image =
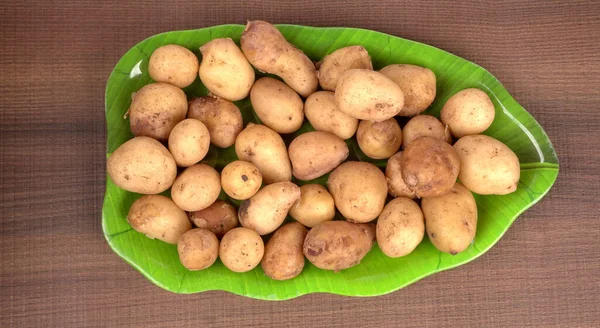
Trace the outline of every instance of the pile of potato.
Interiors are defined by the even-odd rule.
[[[134,201],[126,218],[133,228],[149,237],[176,244],[181,262],[188,270],[202,270],[212,265],[218,256],[226,267],[235,272],[247,272],[260,264],[266,275],[277,280],[291,279],[302,272],[306,258],[320,269],[338,271],[357,265],[371,249],[375,241],[388,257],[400,257],[411,253],[426,235],[440,251],[456,254],[466,249],[476,236],[477,206],[472,193],[502,195],[516,191],[520,173],[518,158],[507,146],[495,139],[481,134],[493,123],[495,112],[494,105],[486,93],[477,89],[462,90],[449,98],[441,111],[441,119],[422,114],[436,97],[436,77],[430,69],[399,63],[374,71],[368,51],[359,45],[341,48],[326,56],[316,65],[301,51],[288,42],[274,26],[264,21],[249,21],[241,37],[241,49],[229,38],[214,39],[201,47],[201,62],[189,49],[176,45],[166,45],[155,50],[149,61],[149,74],[155,82],[134,93],[128,114],[134,138],[121,145],[108,159],[107,170],[113,182],[122,189],[146,195]],[[227,148],[234,146],[238,159],[226,165],[220,172],[202,162],[211,147]],[[355,135],[361,152],[372,159],[388,159],[385,171],[369,162],[346,161],[350,153],[347,141]],[[263,124],[244,123],[239,108],[232,102],[249,97],[256,116]],[[190,85],[198,75],[211,95],[188,100],[182,89]],[[297,132],[306,118],[316,130],[298,135],[287,146],[281,135]],[[319,184],[304,182],[328,175],[326,187]],[[265,76],[255,81],[255,69],[281,78]],[[412,117],[402,128],[397,116]],[[346,220],[334,220],[337,211]],[[170,197],[159,195],[170,188]],[[288,215],[295,220],[285,224]]]

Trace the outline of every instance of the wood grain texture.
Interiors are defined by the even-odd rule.
[[[308,1],[153,1],[39,1],[0,3],[0,180],[0,249],[1,327],[124,327],[270,327],[322,326],[333,327],[446,326],[499,327],[594,327],[600,322],[600,240],[598,232],[600,177],[600,1],[512,1],[480,2],[428,1],[415,4],[393,1]],[[257,301],[221,292],[182,295],[171,294],[153,285],[111,251],[102,235],[100,221],[105,179],[105,152],[104,87],[109,74],[122,54],[140,40],[160,32],[230,23],[244,23],[246,19],[264,19],[277,23],[368,28],[427,43],[473,61],[490,70],[547,131],[558,152],[562,171],[548,197],[521,216],[493,249],[470,264],[426,278],[402,290],[381,297],[359,298],[314,294],[283,302]]]

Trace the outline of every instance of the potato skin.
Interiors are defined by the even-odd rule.
[[[304,106],[304,111],[307,119],[316,130],[331,133],[345,140],[351,138],[356,132],[359,120],[339,110],[335,102],[335,96],[333,92],[327,91],[317,91],[309,96],[306,100]]]
[[[189,104],[188,118],[193,118],[202,121],[209,131],[211,143],[220,148],[227,148],[234,144],[237,136],[243,130],[243,117],[238,107],[230,101],[222,98],[210,96],[194,98]]]
[[[450,97],[441,110],[441,121],[448,126],[452,135],[457,138],[467,135],[475,135],[484,132],[493,122],[495,115],[495,109],[493,104],[488,95],[484,92],[475,88],[469,88],[461,91]]]
[[[311,180],[327,174],[345,160],[349,154],[349,150],[345,142],[337,136],[326,132],[318,131],[314,131],[304,133],[295,138],[290,144],[288,152],[291,161],[294,177],[300,180]]]
[[[158,141],[149,137],[135,137],[127,141],[117,148],[107,160],[107,171],[114,183],[120,188],[132,192],[144,194],[157,194],[169,189],[175,180],[177,172],[177,167],[174,159],[167,149]]]
[[[470,191],[458,183],[455,184],[448,193],[441,196],[423,198],[421,205],[425,220],[427,233],[431,241],[438,250],[454,255],[466,249],[471,243],[475,236],[478,216],[476,203],[474,198]]]
[[[261,187],[262,181],[262,176],[258,168],[252,163],[244,161],[235,161],[226,165],[221,172],[221,185],[226,194],[235,199],[240,200],[245,200],[255,195]]]
[[[199,65],[199,61],[195,54],[186,48],[175,44],[158,47],[152,54],[149,60],[148,67],[148,71],[150,76],[154,81],[168,83],[180,88],[184,88],[193,83],[197,75]]]
[[[133,202],[128,213],[127,218],[128,223],[137,231],[144,234],[151,239],[158,239],[167,243],[176,244],[181,235],[192,228],[185,212],[176,206],[176,205],[170,198],[160,195],[147,195],[139,198]]]
[[[400,88],[404,95],[404,107],[400,115],[403,116],[414,116],[426,110],[434,100],[436,95],[436,76],[430,69],[418,66],[405,64],[393,64],[383,68],[379,71],[396,83]]]
[[[225,234],[221,241],[219,248],[219,256],[223,264],[230,270],[234,272],[246,272],[252,270],[260,263],[264,254],[264,244],[262,238],[253,230],[241,227],[238,227],[231,230]]]
[[[373,68],[370,56],[365,48],[361,46],[348,46],[336,50],[330,54],[325,56],[322,61],[317,64],[318,68],[318,76],[320,85],[324,90],[333,91],[335,90],[340,77],[344,72],[350,69],[367,69],[372,70]]]
[[[205,269],[211,266],[217,260],[219,249],[219,242],[214,233],[207,229],[195,228],[184,233],[178,240],[177,247],[180,261],[189,271],[196,271]]]
[[[254,111],[263,124],[277,132],[283,134],[288,134],[297,131],[301,126],[304,120],[303,103],[299,95],[291,88],[284,83],[271,77],[262,77],[256,81],[251,90],[250,94],[250,98]]]
[[[197,163],[203,159],[208,152],[210,145],[210,137],[209,132],[205,125],[200,121],[195,119],[185,119],[177,124],[172,130],[169,136],[168,143],[169,150],[178,166],[183,167],[187,167]]]
[[[300,197],[290,209],[289,214],[297,221],[307,227],[311,228],[322,222],[334,220],[335,212],[335,204],[333,198],[326,188],[318,184],[307,184],[300,187],[301,195]]]
[[[357,265],[372,248],[375,234],[375,227],[371,224],[359,224],[342,221],[328,221],[319,224],[310,230],[305,239],[303,247],[303,252],[307,259],[314,265],[321,269],[327,270],[338,271]]]
[[[277,75],[283,79],[283,81],[303,97],[307,97],[317,89],[318,84],[318,80],[315,66],[311,60],[301,51],[288,42],[279,31],[279,30],[269,23],[264,21],[255,20],[248,22],[241,37],[241,48],[244,54],[250,63],[259,70],[268,73]]]
[[[366,121],[360,121],[357,132],[357,141],[360,148],[364,154],[373,159],[385,159],[390,157],[396,153],[400,148],[402,141],[402,132],[400,126],[394,118],[391,118],[380,122]]]
[[[462,184],[470,190],[478,194],[485,195],[504,195],[516,191],[520,177],[520,165],[519,160],[515,153],[507,146],[498,140],[485,135],[474,135],[470,136],[464,136],[457,141],[454,146],[460,160],[461,166],[461,170],[459,174],[459,178]]]
[[[184,170],[176,179],[171,189],[171,196],[174,202],[182,209],[189,212],[202,210],[208,207],[215,202],[221,191],[220,178],[219,173],[213,168],[205,164],[196,164]]]
[[[402,171],[401,160],[402,152],[399,152],[389,158],[386,166],[386,170],[385,174],[388,185],[388,190],[389,194],[395,197],[406,197],[412,199],[416,197],[415,193],[407,186],[402,177]]]
[[[447,126],[445,125],[435,117],[430,115],[417,115],[409,120],[402,130],[403,137],[402,140],[402,147],[407,147],[409,143],[420,137],[426,136],[436,138],[445,141],[451,145],[452,137]]]
[[[388,189],[386,178],[379,168],[370,163],[349,161],[337,167],[329,176],[327,184],[329,190],[334,199],[336,207],[345,218],[349,221],[363,223],[374,220],[382,211],[386,200]]]
[[[306,228],[298,222],[293,222],[281,226],[273,235],[267,243],[265,247],[264,255],[261,262],[261,266],[265,274],[272,279],[277,280],[289,280],[299,275],[302,271],[304,267],[305,261],[303,253],[303,245],[307,232]]]
[[[247,97],[255,79],[255,74],[253,68],[235,43],[229,38],[219,38],[211,40],[200,48],[203,57],[198,72],[200,78],[209,91],[218,96],[231,101],[236,101]]]
[[[408,198],[402,197],[398,197],[387,204],[378,219],[376,230],[377,241],[380,248],[384,254],[390,257],[395,258],[410,254],[419,244],[422,240],[424,236],[425,226],[423,215],[419,206],[416,202]]]
[[[276,230],[284,222],[289,210],[300,196],[300,188],[291,182],[277,182],[264,187],[260,190],[252,197],[242,202],[238,211],[238,218],[242,226],[254,230],[260,235],[266,235]]]
[[[189,213],[189,218],[197,228],[207,229],[213,233],[219,238],[220,238],[228,231],[238,226],[237,208],[224,201],[218,200],[208,207],[202,210]]]

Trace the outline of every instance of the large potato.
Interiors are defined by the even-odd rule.
[[[189,217],[196,227],[210,230],[213,233],[220,238],[228,231],[238,226],[237,209],[232,205],[221,200],[217,200],[211,205],[203,210],[191,212],[189,213]]]
[[[209,132],[205,125],[200,121],[195,119],[185,119],[177,124],[172,130],[169,136],[168,143],[169,150],[179,167],[187,167],[197,163],[203,159],[208,152],[210,145],[210,137]]]
[[[426,110],[434,100],[436,95],[436,76],[430,69],[413,65],[403,64],[393,64],[385,67],[379,71],[396,83],[400,88],[404,95],[404,107],[401,113],[402,116],[414,116]]]
[[[327,221],[316,226],[309,231],[305,239],[303,247],[303,253],[310,262],[319,268],[326,270],[340,271],[351,267],[357,265],[372,248],[375,235],[375,227],[371,224],[357,224],[344,221]]]
[[[400,126],[394,118],[391,118],[380,122],[366,121],[361,121],[358,127],[357,134],[357,141],[360,148],[364,154],[373,159],[385,159],[390,157],[396,153],[400,148],[402,141],[402,132]]]
[[[335,91],[340,76],[346,71],[350,69],[373,69],[370,56],[365,48],[361,46],[348,46],[336,50],[330,54],[325,56],[322,61],[317,64],[318,70],[319,83],[324,90]]]
[[[147,137],[135,137],[124,143],[111,154],[107,161],[107,171],[114,183],[120,188],[132,192],[146,194],[157,194],[169,189],[175,180],[177,172],[177,166],[174,159],[167,149],[159,142],[154,139]]]
[[[157,48],[152,54],[149,60],[148,67],[148,72],[150,76],[154,81],[168,83],[180,88],[184,88],[193,83],[198,73],[199,63],[198,59],[194,53],[187,49],[178,45],[171,44]]]
[[[292,89],[284,83],[276,79],[269,77],[262,77],[253,85],[250,94],[250,98],[254,111],[262,123],[279,133],[286,134],[294,132],[300,128],[304,120],[303,103],[299,95]]]
[[[436,138],[451,143],[452,139],[448,127],[446,126],[435,117],[428,115],[417,115],[409,120],[402,130],[402,146],[405,148],[413,141],[418,138],[426,136]]]
[[[336,104],[341,111],[357,119],[375,121],[383,121],[393,117],[402,111],[404,104],[404,97],[401,89],[391,80],[381,73],[365,69],[351,69],[342,74],[339,80],[335,93]]]
[[[504,195],[516,191],[520,176],[520,165],[518,157],[511,149],[501,142],[491,137],[483,135],[474,135],[472,136],[464,136],[457,141],[454,146],[460,160],[461,168],[459,179],[463,185],[473,192],[484,195],[492,194],[499,195]]]
[[[474,198],[470,191],[456,182],[449,192],[443,195],[435,197],[427,197],[422,199],[421,207],[424,215],[427,232],[431,241],[438,250],[454,255],[466,249],[471,243],[475,236],[478,216],[476,203]]]
[[[300,188],[293,183],[289,182],[278,182],[264,187],[260,190],[252,197],[242,202],[239,208],[238,215],[239,220],[242,226],[248,228],[255,230],[259,235],[265,235],[275,231],[284,222],[289,210],[300,196]]]
[[[237,136],[243,130],[243,117],[238,107],[231,102],[225,99],[217,97],[206,96],[193,99],[189,104],[188,118],[193,118],[199,120],[204,123],[208,130],[210,135],[210,141],[219,148],[227,148],[234,144]]]
[[[234,272],[246,272],[255,268],[261,261],[264,254],[264,244],[262,238],[253,230],[241,227],[239,227],[228,231],[221,240],[219,251],[219,256],[223,264],[229,269]]]
[[[184,170],[176,179],[171,189],[171,196],[174,202],[182,209],[186,211],[198,211],[206,208],[215,202],[219,195],[221,190],[220,179],[219,173],[213,168],[205,164],[196,164]]]
[[[240,200],[244,200],[249,198],[256,194],[260,188],[262,183],[262,176],[258,168],[252,163],[238,160],[227,164],[223,169],[221,173],[221,185],[226,194],[235,199]]]
[[[313,131],[302,134],[294,139],[290,144],[288,151],[293,170],[293,175],[300,180],[311,180],[324,175],[332,170],[345,160],[349,154],[349,150],[345,142],[337,136],[326,132],[318,131]]]
[[[286,280],[291,279],[299,275],[303,270],[305,261],[303,253],[303,245],[307,232],[306,228],[299,223],[293,222],[282,226],[276,231],[267,243],[265,247],[264,255],[261,262],[261,266],[265,274],[272,279],[277,280]]]
[[[143,87],[132,96],[132,102],[129,108],[128,113],[130,121],[130,129],[135,136],[148,136],[161,141],[166,141],[172,129],[176,124],[185,119],[188,108],[186,94],[180,89],[172,85],[165,83],[152,83]]]
[[[317,89],[318,83],[317,75],[315,66],[311,60],[300,50],[288,43],[279,30],[269,23],[264,21],[255,20],[248,22],[241,37],[241,47],[244,54],[251,64],[261,71],[268,73],[277,75],[283,79],[285,83],[302,96],[307,97]]]
[[[236,101],[246,98],[255,80],[255,74],[253,69],[243,54],[235,43],[229,38],[218,38],[212,40],[200,47],[201,52],[203,57],[199,68],[199,77],[209,91],[218,96],[231,101]]]
[[[289,214],[296,220],[307,227],[311,228],[322,222],[334,220],[335,212],[335,205],[334,200],[330,193],[322,185],[316,184],[308,184],[300,187],[301,196],[291,208]]]
[[[483,133],[492,123],[495,116],[495,107],[487,94],[481,90],[474,88],[469,88],[461,91],[450,97],[441,110],[441,121],[449,127],[450,131],[454,137],[459,138],[466,135],[473,135]]]
[[[371,221],[377,217],[381,212],[384,206],[388,191],[387,181],[381,170],[373,164],[365,162],[356,162],[350,161],[342,164],[335,169],[329,176],[327,184],[328,188],[334,199],[336,207],[345,218],[350,221],[363,223]]]
[[[418,204],[414,201],[408,198],[402,197],[398,197],[387,204],[377,220],[376,235],[378,244],[383,253],[388,256],[394,258],[404,256],[409,254],[417,247],[424,237],[425,225],[422,212]]]
[[[238,136],[235,143],[235,149],[238,159],[253,163],[259,170],[262,175],[263,181],[266,184],[285,181],[291,181],[292,171],[287,149],[283,140],[278,133],[263,125],[249,123],[246,127]]]
[[[181,235],[192,228],[185,212],[178,207],[172,200],[167,197],[160,195],[147,195],[137,199],[131,206],[127,216],[127,220],[134,230],[144,234],[148,237],[154,239],[158,239],[167,243],[176,244]]]
[[[399,152],[394,155],[388,159],[385,172],[386,178],[388,185],[388,190],[389,194],[395,197],[407,197],[413,199],[416,197],[414,192],[407,186],[402,177],[402,171],[401,160],[402,152]]]
[[[333,92],[327,91],[319,91],[310,95],[306,100],[304,106],[304,110],[306,117],[313,127],[318,131],[328,132],[333,134],[344,140],[352,137],[356,132],[359,120],[339,110],[335,102],[335,96]]]
[[[219,246],[219,242],[214,233],[206,229],[197,228],[188,231],[181,236],[178,241],[177,246],[180,262],[189,270],[194,271],[206,269],[212,265],[216,260],[218,256]]]

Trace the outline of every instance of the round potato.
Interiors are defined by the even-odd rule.
[[[184,88],[193,83],[197,75],[199,64],[198,59],[194,53],[181,46],[172,44],[159,47],[152,54],[149,60],[148,67],[148,71],[150,76],[154,81],[168,83],[180,88]]]
[[[385,159],[390,157],[396,153],[400,148],[402,141],[402,132],[400,126],[394,118],[391,118],[381,122],[365,121],[361,121],[358,127],[357,134],[357,141],[360,148],[364,154],[373,159]]]
[[[195,271],[206,269],[212,265],[217,259],[219,251],[219,242],[215,234],[207,229],[196,228],[188,231],[181,236],[178,241],[177,246],[180,261],[188,270]]]
[[[317,64],[318,70],[319,83],[324,90],[335,91],[340,76],[346,71],[350,69],[367,69],[372,70],[373,68],[370,56],[365,48],[361,46],[349,46],[335,50],[335,51],[330,54],[325,56],[322,61]]]
[[[333,198],[326,188],[318,184],[309,184],[300,186],[301,196],[291,208],[289,214],[297,221],[307,227],[311,228],[322,222],[334,220],[335,212],[335,204]]]
[[[181,235],[192,228],[185,212],[178,207],[172,200],[167,197],[160,195],[148,195],[138,198],[131,206],[127,216],[127,220],[134,230],[144,234],[151,239],[158,239],[167,243],[176,244]]]
[[[518,157],[511,149],[501,142],[491,137],[483,135],[474,135],[472,136],[464,136],[457,141],[454,146],[460,160],[461,168],[459,179],[464,186],[475,193],[485,195],[504,195],[516,191],[520,177],[520,165]]]
[[[388,185],[388,190],[389,194],[395,197],[406,197],[412,199],[416,197],[415,193],[407,186],[402,177],[402,171],[401,160],[402,152],[399,152],[389,158],[386,166],[386,170],[385,174]]]
[[[476,88],[469,88],[461,91],[450,97],[441,110],[441,121],[448,126],[452,135],[457,138],[467,135],[473,135],[483,133],[492,123],[495,116],[495,111],[493,103],[486,93]]]
[[[248,228],[255,230],[260,235],[266,235],[276,230],[284,222],[289,210],[300,196],[300,188],[293,183],[289,182],[279,182],[264,187],[260,190],[252,197],[242,202],[239,208],[238,215],[239,220],[242,226]]]
[[[221,241],[219,249],[219,256],[223,264],[230,270],[234,272],[246,272],[255,268],[261,261],[264,254],[264,244],[262,238],[253,230],[241,227],[238,227],[227,232]]]
[[[182,209],[186,211],[198,211],[206,208],[215,202],[221,191],[220,178],[219,173],[213,168],[204,164],[196,164],[184,170],[176,179],[171,189],[171,196],[174,202]]]
[[[254,111],[263,124],[277,132],[283,134],[288,134],[297,131],[301,126],[304,120],[303,103],[299,95],[291,88],[284,83],[276,79],[269,77],[262,77],[256,81],[251,90],[250,94],[250,98]]]
[[[344,140],[351,138],[356,132],[359,120],[339,110],[335,102],[335,96],[333,92],[327,91],[319,91],[310,95],[306,100],[304,106],[304,110],[306,117],[313,127],[318,131],[328,132],[333,134]]]
[[[175,180],[177,172],[177,166],[174,159],[167,149],[159,142],[154,139],[147,137],[135,137],[124,143],[115,150],[107,160],[107,171],[114,183],[120,188],[132,192],[144,194],[157,194],[169,189]]]
[[[216,200],[212,205],[202,210],[189,213],[189,217],[196,227],[210,230],[213,233],[220,239],[228,231],[238,226],[237,209],[232,205],[220,200]]]
[[[205,125],[200,121],[195,119],[185,119],[177,124],[170,133],[168,141],[169,150],[178,166],[183,167],[187,167],[197,163],[203,159],[208,152],[210,145],[210,137],[209,132]]]
[[[405,148],[413,141],[418,138],[426,136],[435,138],[446,141],[447,143],[451,143],[452,139],[448,127],[446,126],[435,117],[428,115],[417,115],[409,120],[402,130],[402,146]]]
[[[400,115],[403,116],[414,116],[426,110],[431,105],[435,98],[436,94],[436,76],[430,69],[418,66],[405,64],[393,64],[385,67],[379,71],[396,83],[400,88],[404,95],[404,107]]]
[[[303,270],[305,261],[303,253],[303,245],[307,232],[306,228],[297,222],[293,222],[282,226],[276,231],[267,243],[265,247],[264,255],[261,262],[261,266],[265,274],[272,279],[277,280],[289,280],[299,275]]]
[[[425,225],[423,215],[419,206],[416,202],[408,198],[402,197],[398,197],[387,204],[378,219],[376,230],[377,243],[384,254],[390,257],[395,258],[408,255],[417,247],[424,237]]]
[[[288,151],[289,156],[292,165],[294,177],[300,180],[311,180],[327,174],[345,160],[349,154],[349,150],[345,142],[335,135],[326,132],[318,131],[313,131],[302,134],[294,139],[290,144]]]
[[[235,142],[236,138],[243,128],[243,118],[239,109],[236,105],[229,101],[218,97],[207,96],[193,99],[189,104],[188,118],[193,118],[202,121],[209,131],[211,143],[220,148],[226,148],[232,146]]]
[[[245,200],[255,195],[261,187],[262,181],[262,175],[256,166],[249,162],[237,160],[228,164],[223,168],[221,175],[221,185],[226,194],[235,199],[240,200]]]

